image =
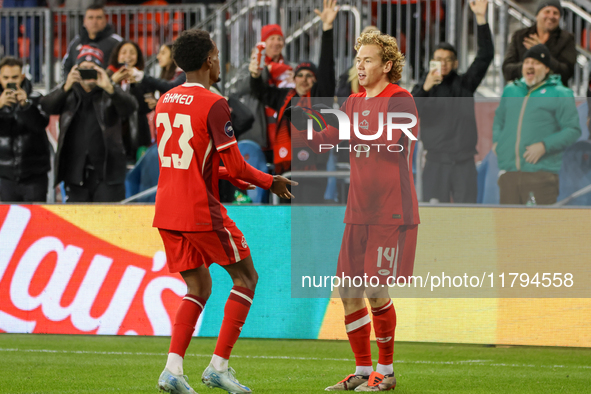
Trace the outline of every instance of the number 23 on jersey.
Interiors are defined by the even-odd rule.
[[[171,167],[184,170],[188,169],[193,158],[194,151],[189,142],[194,135],[191,123],[191,119],[190,115],[182,114],[176,114],[172,126],[168,113],[158,113],[156,120],[156,129],[162,125],[165,128],[158,146],[158,151],[162,167]],[[178,129],[179,127],[182,131],[178,140],[178,144],[182,152],[181,156],[175,153],[170,156],[165,156],[165,149],[166,145],[173,134],[173,128]]]

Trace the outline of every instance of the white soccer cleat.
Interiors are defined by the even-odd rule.
[[[161,374],[158,380],[158,388],[162,391],[173,394],[198,394],[187,384],[188,378],[186,375],[175,375],[170,372],[166,367]]]
[[[246,386],[239,383],[235,377],[235,372],[233,368],[229,367],[226,371],[222,372],[215,369],[211,363],[210,363],[203,373],[202,378],[202,382],[207,386],[211,388],[220,388],[232,394],[245,393],[251,393],[252,391]]]

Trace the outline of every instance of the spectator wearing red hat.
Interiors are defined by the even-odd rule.
[[[261,102],[277,111],[277,125],[273,150],[273,161],[275,165],[275,173],[280,174],[293,169],[316,169],[324,167],[327,161],[319,162],[315,160],[328,160],[327,155],[314,155],[297,134],[292,136],[288,118],[284,116],[286,108],[292,106],[292,99],[298,100],[298,106],[311,107],[311,97],[330,98],[331,104],[336,85],[335,70],[335,62],[333,52],[333,23],[338,11],[335,0],[324,0],[324,8],[322,12],[315,10],[323,22],[323,30],[319,64],[318,67],[310,61],[301,62],[295,69],[295,88],[280,88],[265,84],[262,77],[262,71],[254,58],[250,61],[249,70],[251,74],[250,83],[251,91]],[[322,202],[327,181],[323,180],[324,185],[313,185],[302,194],[302,203]],[[300,183],[300,186],[306,187],[305,183]]]
[[[283,87],[294,87],[292,68],[285,60],[282,54],[282,51],[285,45],[284,35],[280,26],[276,24],[262,26],[261,33],[261,41],[265,43],[265,63],[267,66],[269,73],[268,83],[272,86]]]
[[[248,75],[244,75],[235,86],[232,95],[238,97],[250,110],[255,115],[255,120],[250,129],[243,133],[239,138],[251,140],[259,144],[265,152],[267,160],[271,162],[275,135],[277,114],[275,110],[265,106],[256,99],[250,88]],[[290,88],[294,87],[292,66],[286,62],[282,54],[285,43],[281,27],[276,24],[270,24],[262,27],[261,32],[261,40],[265,45],[265,67],[262,71],[262,78],[265,84],[284,88]],[[252,57],[256,57],[256,46],[251,53]],[[241,73],[248,73],[247,69],[241,69]]]
[[[60,115],[60,130],[57,151],[55,158],[55,185],[64,181],[67,198],[67,202],[115,202],[125,198],[126,159],[123,146],[121,122],[139,108],[136,99],[113,84],[102,66],[104,58],[103,53],[97,46],[85,45],[80,48],[76,63],[69,73],[65,82],[57,87],[41,100],[42,109],[49,114]]]

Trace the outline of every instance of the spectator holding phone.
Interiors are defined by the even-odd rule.
[[[13,57],[4,57],[0,63],[0,200],[4,202],[45,202],[48,188],[48,172],[50,168],[50,157],[49,144],[45,128],[48,123],[48,118],[39,110],[38,105],[41,95],[32,91],[32,84],[22,73],[23,62]]]
[[[420,138],[427,152],[426,161],[423,174],[423,201],[430,202],[433,198],[439,202],[450,202],[452,198],[455,203],[477,203],[477,173],[474,160],[478,135],[474,107],[473,95],[486,73],[488,68],[494,57],[494,49],[490,27],[486,21],[487,0],[473,0],[469,3],[478,24],[478,51],[476,57],[466,72],[462,75],[457,72],[458,64],[456,48],[447,43],[440,43],[434,51],[429,73],[413,88],[412,94],[416,99],[416,103],[420,118]],[[455,99],[427,99],[427,98],[457,98]]]
[[[146,101],[146,96],[154,97],[154,89],[149,88],[147,85],[138,83],[138,77],[140,72],[144,70],[144,60],[142,52],[137,43],[130,41],[123,41],[114,48],[109,61],[107,72],[114,84],[119,85],[123,91],[127,92],[134,96],[138,104],[138,111],[123,122],[123,139],[128,161],[135,163],[138,159],[137,154],[139,147],[147,147],[151,145],[152,141],[147,115],[152,110]]]
[[[67,198],[66,202],[115,202],[125,198],[124,182],[126,173],[126,160],[122,137],[122,120],[127,118],[138,109],[137,100],[131,95],[123,91],[119,86],[113,85],[105,70],[101,68],[104,53],[96,47],[88,45],[81,48],[76,64],[69,73],[65,83],[58,86],[40,101],[45,112],[60,115],[60,131],[54,169],[56,185],[64,181]]]

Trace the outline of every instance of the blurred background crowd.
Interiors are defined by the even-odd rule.
[[[591,27],[591,3],[586,0],[559,1],[463,0],[340,0],[337,16],[324,17],[322,0],[302,1],[267,0],[107,2],[84,0],[0,0],[0,202],[153,202],[158,178],[158,156],[153,112],[159,96],[186,80],[172,59],[171,45],[182,30],[196,27],[209,31],[221,52],[222,80],[212,88],[228,100],[239,147],[246,160],[260,170],[296,178],[306,171],[318,172],[301,192],[299,203],[344,204],[347,198],[349,153],[346,149],[316,156],[292,138],[284,112],[293,99],[304,105],[309,97],[326,98],[336,109],[350,94],[363,91],[357,80],[354,43],[362,31],[378,30],[396,37],[406,60],[400,85],[412,92],[420,115],[419,139],[412,164],[418,196],[424,203],[560,205],[591,205],[591,151],[588,127],[589,70]],[[264,190],[241,191],[228,182],[220,181],[221,202],[279,204]]]

